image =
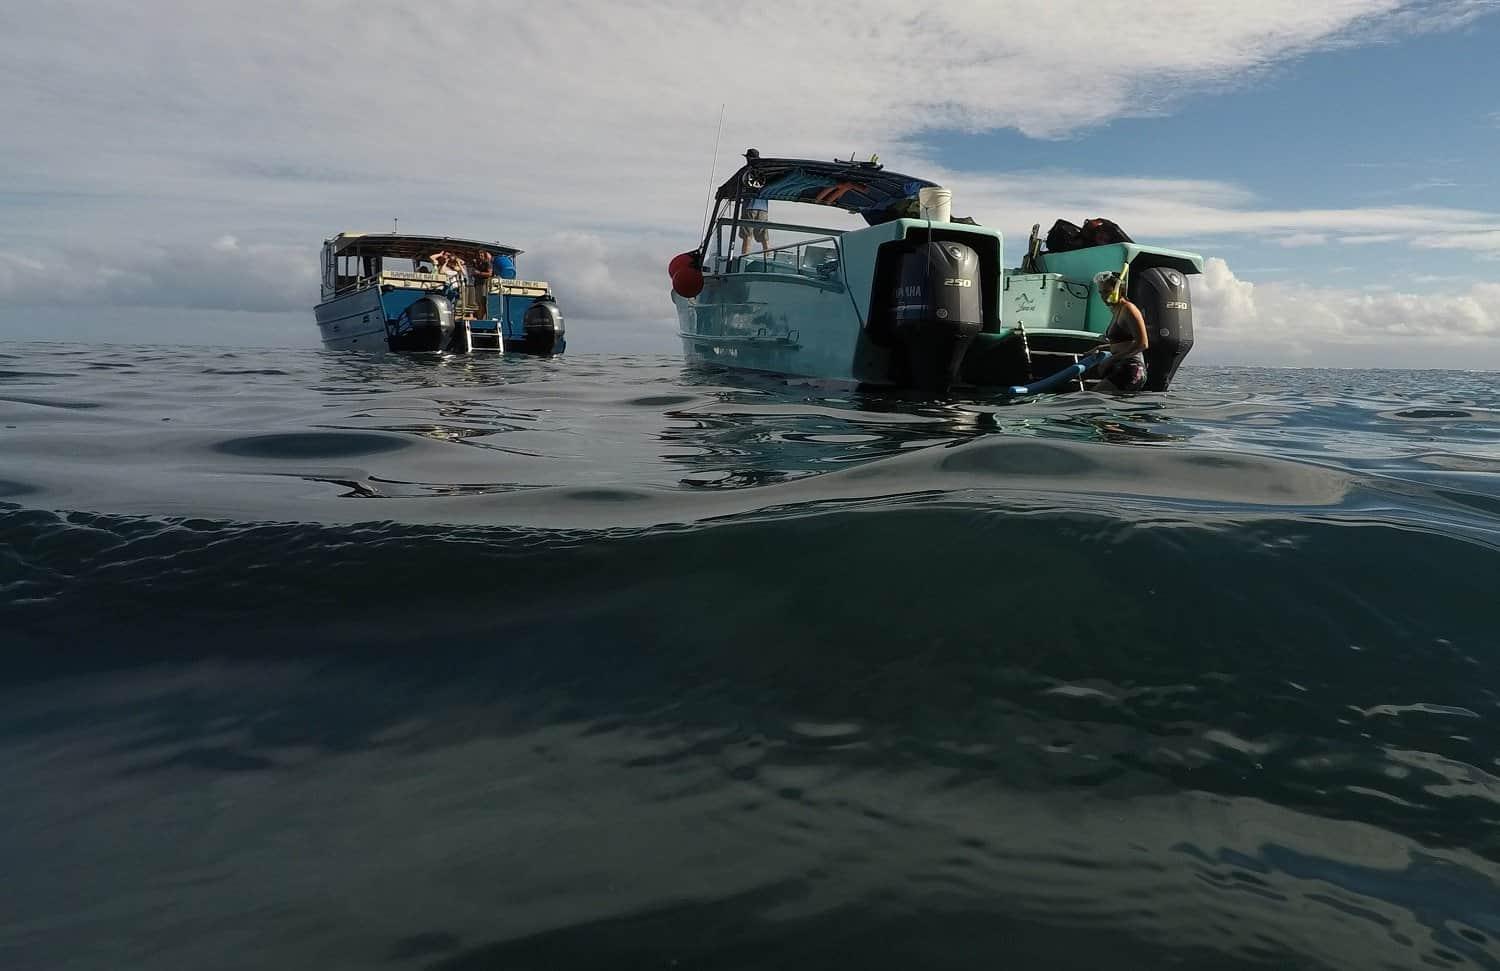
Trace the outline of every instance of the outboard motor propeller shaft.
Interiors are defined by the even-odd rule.
[[[973,247],[950,241],[922,242],[900,254],[896,288],[892,301],[894,340],[905,353],[909,381],[916,389],[945,394],[956,378],[964,356],[974,336],[982,330],[984,298],[979,255]]]

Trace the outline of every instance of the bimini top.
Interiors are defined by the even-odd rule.
[[[918,209],[917,194],[923,187],[936,187],[936,183],[888,171],[875,162],[762,158],[755,149],[746,152],[747,163],[718,189],[716,199],[722,201],[743,197],[746,201],[758,197],[775,201],[789,201],[836,207],[862,215],[868,224],[873,225],[904,217],[916,217]]]
[[[499,243],[442,236],[422,236],[386,233],[382,234],[342,233],[324,242],[337,253],[417,259],[427,257],[439,251],[453,252],[460,256],[474,256],[481,250],[487,250],[496,255],[506,254],[513,256],[520,254],[522,250]]]

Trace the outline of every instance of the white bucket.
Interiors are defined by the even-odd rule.
[[[920,189],[918,194],[919,212],[920,219],[944,222],[951,222],[951,190],[939,187],[925,187]]]

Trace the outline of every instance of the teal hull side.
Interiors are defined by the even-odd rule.
[[[861,385],[892,385],[909,360],[892,360],[902,349],[875,345],[865,328],[870,316],[881,246],[903,239],[919,241],[931,230],[938,240],[992,236],[994,250],[982,249],[996,272],[983,297],[986,323],[965,352],[957,378],[960,384],[984,388],[1027,384],[1065,367],[1097,348],[1112,314],[1092,282],[1095,273],[1130,266],[1133,275],[1152,267],[1172,267],[1187,276],[1201,272],[1202,258],[1194,254],[1135,244],[1115,244],[1041,255],[1040,273],[1004,272],[1001,234],[989,228],[901,219],[817,241],[818,260],[755,257],[715,262],[728,272],[708,272],[702,292],[691,300],[674,294],[685,358],[691,362]],[[1167,363],[1166,382],[1191,343],[1190,320],[1180,354]],[[824,259],[829,251],[836,253],[836,270]]]
[[[821,283],[780,274],[734,273],[707,277],[703,292],[691,300],[672,294],[678,313],[685,359],[692,362],[852,383],[878,382],[889,369],[888,352],[865,340],[863,324],[845,287],[835,282]]]
[[[671,294],[678,313],[684,354],[688,361],[840,382],[875,385],[892,384],[891,351],[868,340],[864,324],[868,318],[879,250],[883,244],[909,237],[919,240],[928,229],[994,238],[997,259],[1003,244],[1000,232],[985,227],[902,219],[840,234],[833,244],[838,254],[838,273],[826,278],[788,272],[731,272],[706,274],[704,290],[692,299]],[[996,319],[1001,296],[997,289],[987,296]]]

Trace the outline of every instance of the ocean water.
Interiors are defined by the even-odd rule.
[[[1140,968],[1500,968],[1500,392],[1493,374],[1187,368],[1169,395],[934,400],[690,369],[670,356],[427,360],[268,350],[19,344],[0,351],[0,966],[7,969]]]

